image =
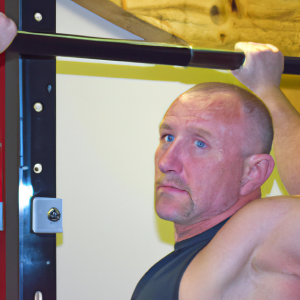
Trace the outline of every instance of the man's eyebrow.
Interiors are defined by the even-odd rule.
[[[195,127],[191,127],[190,129],[189,127],[189,130],[191,133],[198,134],[204,137],[207,136],[207,137],[211,137],[212,135],[212,133],[203,129]]]
[[[192,126],[188,128],[188,132],[189,131],[193,134],[197,134],[204,137],[211,137],[212,135],[212,133],[203,129]],[[173,128],[172,126],[166,123],[161,123],[160,127],[159,125],[159,130],[172,130]]]
[[[162,123],[161,125],[160,123],[159,130],[167,129],[168,130],[172,130],[173,128],[169,125],[165,123]]]

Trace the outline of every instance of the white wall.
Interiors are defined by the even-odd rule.
[[[153,207],[154,152],[158,141],[158,126],[168,106],[178,95],[190,87],[181,83],[65,75],[57,75],[57,196],[63,198],[64,210],[64,234],[58,235],[57,262],[58,300],[75,299],[107,299],[112,300],[129,299],[137,282],[149,267],[172,250],[173,228],[171,224],[165,224],[156,218]],[[133,35],[84,10],[71,1],[59,0],[57,4],[57,32],[104,37],[125,38],[133,38]],[[159,232],[163,229],[169,234],[168,238],[163,238]]]

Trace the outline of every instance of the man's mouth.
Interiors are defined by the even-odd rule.
[[[174,193],[182,192],[180,193],[185,192],[187,191],[174,186],[165,185],[161,185],[157,187],[157,191],[169,192]]]

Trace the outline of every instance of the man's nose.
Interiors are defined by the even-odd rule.
[[[161,172],[164,173],[172,172],[179,173],[182,171],[182,167],[181,154],[181,148],[179,144],[174,141],[163,154],[160,158],[158,162],[158,166]]]

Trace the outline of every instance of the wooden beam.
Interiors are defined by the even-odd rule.
[[[148,42],[160,42],[172,44],[183,45],[188,45],[184,40],[149,23],[141,19],[126,11],[120,7],[116,4],[108,0],[71,0],[101,17],[130,32],[142,38]]]

